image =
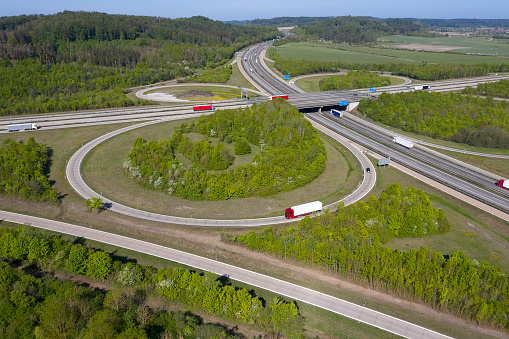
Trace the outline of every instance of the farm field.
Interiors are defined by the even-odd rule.
[[[301,42],[297,43],[290,43],[275,47],[280,56],[284,59],[330,61],[335,62],[339,61],[347,63],[376,64],[401,63],[402,64],[420,64],[425,62],[429,63],[446,64],[475,64],[482,63],[497,64],[505,62],[509,62],[509,59],[497,57],[460,54],[456,51],[464,50],[455,50],[455,53],[440,53],[393,49],[388,48],[340,45],[336,44],[313,42]]]
[[[490,54],[509,57],[509,44],[502,39],[493,39],[485,37],[471,37],[464,35],[455,35],[430,38],[426,37],[404,36],[398,35],[379,38],[379,43],[386,46],[392,46],[404,44],[418,44],[436,46],[450,46],[458,49],[452,49],[451,52],[460,54],[473,53]]]

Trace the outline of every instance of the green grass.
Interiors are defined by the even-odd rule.
[[[137,137],[143,137],[147,140],[170,138],[174,127],[180,125],[183,121],[163,123],[127,132],[105,142],[93,150],[82,170],[84,178],[91,187],[108,198],[130,206],[165,214],[189,217],[227,219],[249,217],[274,216],[282,215],[285,208],[306,201],[319,200],[326,204],[336,201],[355,189],[356,185],[360,182],[360,171],[353,173],[348,173],[349,161],[355,162],[354,157],[342,148],[338,150],[329,141],[325,142],[327,154],[326,169],[317,179],[307,185],[288,192],[281,192],[268,198],[254,197],[221,201],[190,201],[167,195],[163,192],[144,188],[130,179],[124,174],[122,165],[126,156]],[[249,160],[250,156],[239,157],[238,165]],[[228,147],[233,147],[233,145],[224,144]]]
[[[415,43],[416,44],[425,44],[442,46],[465,47],[461,49],[451,50],[450,53],[463,54],[470,53],[493,54],[501,56],[509,56],[509,44],[505,43],[504,40],[496,39],[491,39],[491,37],[472,37],[460,35],[448,36],[443,36],[431,38],[426,37],[404,36],[397,35],[395,36],[388,36],[379,39],[379,42],[389,46],[394,45]]]
[[[228,85],[235,86],[240,86],[244,88],[251,89],[256,89],[252,84],[247,81],[240,71],[236,62],[232,67],[232,74],[226,84]]]
[[[146,94],[151,93],[165,93],[175,95],[178,99],[180,95],[182,95],[192,90],[207,92],[211,92],[212,96],[206,96],[186,97],[181,99],[193,101],[212,101],[234,99],[240,98],[240,89],[231,88],[227,87],[213,86],[207,86],[191,85],[189,86],[174,86],[162,88],[151,90],[146,92]]]
[[[297,43],[291,43],[275,47],[277,51],[282,58],[298,60],[312,60],[368,64],[366,63],[379,64],[395,63],[410,64],[422,64],[423,62],[441,64],[457,64],[461,63],[468,64],[486,63],[497,64],[508,61],[507,59],[487,56],[481,56],[461,54],[456,51],[455,53],[443,53],[425,52],[374,47],[352,46],[314,42],[301,42]]]
[[[330,75],[317,75],[315,76],[307,77],[297,80],[295,83],[297,86],[306,92],[318,92],[320,91],[319,84],[320,80],[321,80],[329,76]],[[396,85],[404,83],[404,80],[394,77],[384,77],[389,79],[391,83],[390,85]]]

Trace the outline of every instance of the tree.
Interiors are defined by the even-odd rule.
[[[87,262],[87,274],[95,278],[100,279],[105,279],[110,272],[112,267],[112,260],[110,256],[106,253],[101,251],[96,251],[89,256]]]
[[[86,205],[89,209],[90,212],[96,211],[97,210],[99,212],[103,210],[104,208],[104,204],[101,198],[96,197],[92,197],[92,198],[86,200]]]
[[[242,137],[242,138],[237,139],[234,146],[234,151],[236,155],[242,155],[251,153],[251,148],[249,144],[246,139]]]

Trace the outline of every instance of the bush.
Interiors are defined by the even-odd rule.
[[[234,151],[236,155],[243,155],[251,153],[251,148],[249,144],[245,138],[239,138],[235,143],[234,147]]]

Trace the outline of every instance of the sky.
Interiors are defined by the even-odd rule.
[[[283,16],[370,16],[382,18],[448,18],[509,19],[509,0],[405,0],[275,0],[182,0],[178,1],[172,0],[65,0],[2,0],[0,4],[0,16],[13,16],[25,14],[53,14],[67,10],[72,11],[92,11],[113,14],[119,14],[157,16],[168,18],[190,17],[200,15],[216,20],[228,21],[230,20],[265,19]]]

